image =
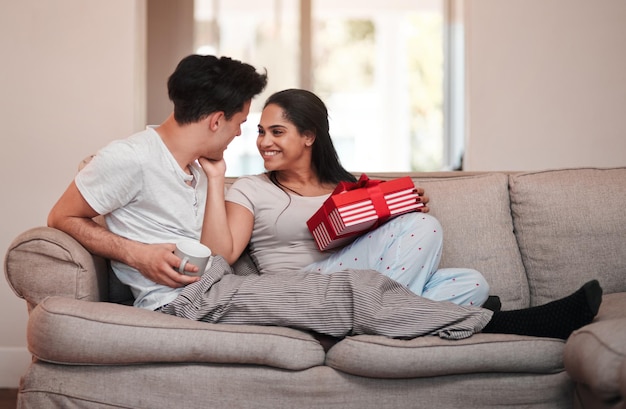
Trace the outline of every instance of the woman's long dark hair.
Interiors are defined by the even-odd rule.
[[[287,120],[294,124],[300,133],[311,132],[316,136],[312,148],[312,165],[321,183],[338,183],[342,181],[356,181],[356,177],[342,167],[329,133],[328,111],[323,101],[312,92],[300,89],[287,89],[273,94],[267,99],[265,106],[273,104],[281,107]]]

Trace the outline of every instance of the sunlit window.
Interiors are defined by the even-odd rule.
[[[370,172],[379,171],[443,170],[454,165],[448,156],[450,139],[444,136],[446,95],[444,53],[446,34],[443,0],[307,0],[195,0],[196,49],[197,53],[229,56],[268,69],[269,83],[265,93],[255,100],[242,135],[231,144],[225,153],[229,176],[263,172],[262,162],[256,149],[256,130],[263,101],[273,92],[288,88],[307,88],[319,95],[329,108],[332,137],[343,164],[348,170]]]

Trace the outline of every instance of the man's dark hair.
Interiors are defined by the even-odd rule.
[[[258,73],[251,65],[226,57],[218,58],[214,56],[190,55],[181,60],[173,73],[168,80],[168,94],[170,99],[174,104],[174,116],[177,122],[182,125],[197,122],[212,113],[220,111],[224,112],[226,119],[230,119],[234,114],[241,111],[246,102],[262,92],[267,83],[267,74]]]

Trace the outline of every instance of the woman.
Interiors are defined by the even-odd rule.
[[[416,294],[437,301],[450,301],[460,305],[483,305],[488,296],[489,285],[477,270],[456,268],[438,269],[442,247],[442,227],[435,218],[427,214],[428,207],[424,207],[420,213],[409,213],[395,218],[339,250],[319,252],[305,222],[322,204],[340,181],[355,181],[355,177],[341,166],[329,133],[328,113],[325,104],[310,91],[290,89],[273,94],[267,100],[261,116],[257,146],[268,172],[260,175],[241,177],[227,192],[225,214],[221,203],[223,187],[219,182],[221,170],[215,172],[214,183],[209,183],[209,197],[211,202],[207,208],[202,239],[215,253],[223,256],[229,263],[233,263],[248,245],[250,254],[262,274],[272,273],[313,272],[328,274],[349,268],[376,270],[402,284]],[[419,188],[420,201],[426,204],[428,199]]]

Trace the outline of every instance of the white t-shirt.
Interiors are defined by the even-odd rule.
[[[104,147],[76,177],[75,182],[83,197],[96,212],[104,214],[107,226],[112,232],[129,239],[145,243],[174,243],[183,238],[200,239],[207,189],[206,176],[197,162],[189,167],[193,175],[188,175],[180,167],[155,130],[149,128],[126,139],[115,141]],[[121,281],[130,286],[136,299],[135,306],[153,310],[174,300],[181,290],[157,284],[146,278],[136,270],[120,262],[112,261],[112,268]],[[191,180],[193,187],[185,182]]]
[[[244,176],[235,181],[226,194],[226,200],[243,206],[252,212],[254,216],[254,226],[249,245],[249,252],[256,265],[261,273],[287,273],[300,271],[311,263],[327,258],[333,251],[319,252],[312,235],[307,228],[306,222],[319,208],[329,196],[305,197],[287,193],[272,183],[266,173],[252,176]]]

